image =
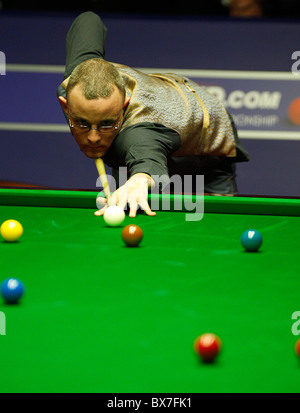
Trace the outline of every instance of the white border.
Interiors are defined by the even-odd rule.
[[[134,69],[147,73],[174,73],[185,76],[190,77],[217,78],[226,78],[268,80],[291,80],[300,81],[300,73],[273,71],[246,71],[224,70],[204,70],[188,69],[166,68],[141,68],[137,67]],[[6,64],[6,72],[21,72],[44,73],[64,73],[65,67],[60,65],[42,65],[20,64]]]
[[[69,126],[61,124],[24,123],[8,122],[0,122],[0,130],[21,131],[28,132],[47,132],[66,133],[70,131]],[[263,131],[243,130],[239,130],[239,137],[242,139],[270,140],[300,140],[300,132],[270,131]]]
[[[69,127],[66,123],[66,125],[62,124],[33,123],[29,123],[7,122],[0,122],[0,130],[7,130],[22,131],[43,132],[66,132],[70,131]]]
[[[173,68],[135,68],[145,73],[174,73],[193,78],[202,78],[245,79],[268,80],[275,80],[300,81],[300,73],[285,72],[257,71],[212,70],[177,69]],[[0,130],[32,131],[33,132],[68,132],[70,128],[66,125],[60,124],[17,123],[13,122],[0,122]],[[276,140],[300,140],[300,132],[272,131],[256,130],[238,130],[240,139]],[[42,65],[20,64],[6,64],[6,75],[10,72],[52,73],[59,73],[63,74],[65,67],[58,65]]]

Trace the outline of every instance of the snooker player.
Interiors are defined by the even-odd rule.
[[[204,192],[209,194],[232,195],[237,194],[236,175],[236,162],[249,161],[249,156],[240,143],[233,120],[220,101],[204,88],[186,78],[173,74],[146,74],[124,65],[105,61],[105,43],[107,30],[99,16],[92,12],[84,12],[75,19],[68,32],[66,40],[66,64],[64,78],[57,91],[58,97],[73,136],[81,151],[90,158],[101,158],[115,172],[122,166],[127,167],[128,174],[125,184],[118,187],[109,200],[124,209],[128,203],[130,207],[129,216],[134,217],[139,206],[150,216],[155,215],[148,203],[148,192],[150,188],[164,189],[172,175],[204,175]],[[102,215],[107,206],[103,206],[95,215]]]

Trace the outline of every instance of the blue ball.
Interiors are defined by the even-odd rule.
[[[246,251],[253,252],[257,251],[260,247],[262,244],[262,240],[263,242],[262,236],[259,231],[253,229],[249,229],[242,234],[241,238],[241,242]]]
[[[25,290],[24,287],[23,283],[19,280],[14,278],[9,278],[5,280],[4,280],[1,285],[1,294],[6,303],[10,303],[13,304],[18,302],[23,295]]]

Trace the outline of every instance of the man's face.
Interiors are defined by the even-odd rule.
[[[69,94],[67,102],[67,112],[72,126],[71,129],[72,133],[78,145],[83,153],[90,158],[94,158],[103,157],[110,147],[113,141],[119,132],[123,121],[124,112],[130,99],[125,99],[119,90],[115,87],[111,95],[107,98],[100,98],[93,100],[87,100],[83,95],[78,85],[73,88]]]

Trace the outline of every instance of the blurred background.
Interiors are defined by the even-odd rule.
[[[300,1],[291,0],[211,0],[186,3],[181,1],[163,1],[138,2],[87,0],[81,3],[54,0],[50,2],[37,3],[31,0],[0,0],[0,50],[6,57],[6,73],[0,77],[0,186],[40,187],[96,190],[97,172],[93,162],[80,153],[68,129],[56,96],[56,89],[62,80],[65,60],[65,37],[74,18],[82,11],[92,10],[100,15],[108,29],[105,59],[138,68],[147,72],[173,72],[187,76],[207,88],[221,100],[235,119],[241,141],[250,154],[251,162],[238,164],[238,184],[240,194],[247,195],[300,197]]]
[[[91,10],[101,12],[144,13],[152,13],[168,15],[173,14],[207,15],[214,16],[251,17],[293,17],[291,18],[300,17],[300,6],[299,1],[295,0],[205,0],[191,1],[188,3],[177,0],[171,1],[161,1],[157,0],[148,2],[140,1],[136,2],[115,0],[116,1],[90,0],[85,0],[84,2],[62,1],[56,0],[39,3],[33,0],[21,1],[23,0],[0,0],[0,7],[4,10],[37,10],[60,11],[80,11]]]

